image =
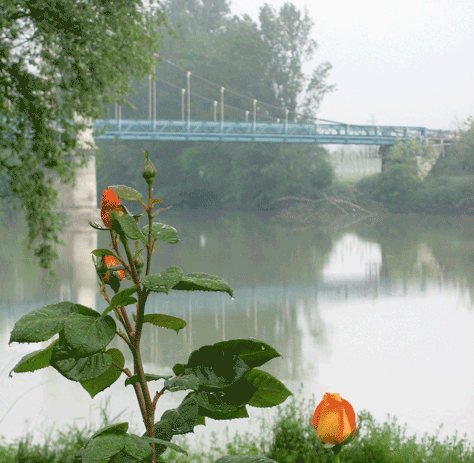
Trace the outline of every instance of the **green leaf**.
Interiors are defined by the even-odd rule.
[[[123,451],[127,454],[138,459],[139,461],[149,457],[152,455],[153,451],[148,441],[144,440],[143,438],[138,436],[134,434],[129,434],[126,438],[124,447]]]
[[[169,390],[171,392],[175,392],[181,390],[187,390],[191,389],[196,391],[199,389],[200,383],[197,377],[192,374],[190,374],[167,380],[164,383],[164,388]]]
[[[98,257],[105,256],[113,256],[117,261],[118,257],[114,254],[114,252],[108,249],[95,249],[97,250],[93,250],[91,253]]]
[[[100,392],[111,386],[121,375],[123,372],[113,365],[111,364],[109,368],[102,374],[90,380],[80,381],[82,386],[90,395],[92,399]],[[113,348],[106,351],[106,354],[108,354],[116,364],[123,368],[125,360],[122,353],[119,349]]]
[[[189,357],[186,369],[186,374],[192,373],[197,376],[202,385],[211,388],[221,388],[230,386],[244,376],[251,369],[239,356],[240,349],[233,346],[232,341],[226,341],[211,345],[204,346],[192,352]]]
[[[138,201],[142,200],[142,194],[134,189],[130,187],[123,185],[112,185],[107,188],[111,188],[118,197],[120,199],[128,201]]]
[[[144,317],[144,322],[150,323],[156,326],[175,330],[178,335],[180,329],[182,329],[187,325],[185,321],[179,318],[172,316],[164,314],[146,314]]]
[[[231,349],[231,351],[240,357],[251,369],[262,365],[274,358],[281,357],[281,355],[270,345],[262,341],[249,337],[250,338],[238,339],[234,339],[227,341],[222,341],[213,345],[218,348],[227,349]]]
[[[217,463],[277,463],[275,460],[266,458],[265,457],[249,456],[230,455],[226,455],[220,458],[214,462]]]
[[[109,344],[115,336],[116,328],[116,324],[114,320],[111,316],[101,317],[98,313],[94,311],[94,316],[75,313],[71,314],[67,319],[64,326],[64,332],[65,340],[69,347],[75,350],[78,356],[84,356],[92,354],[101,350]]]
[[[143,277],[141,281],[146,288],[152,291],[157,292],[163,292],[168,294],[171,288],[181,281],[182,276],[183,272],[179,267],[175,266],[170,266],[164,271],[154,275],[150,275]]]
[[[199,414],[206,417],[216,420],[228,420],[244,418],[249,418],[248,412],[245,405],[244,405],[236,410],[233,410],[226,412],[219,411],[214,409],[211,410],[201,406],[199,408]]]
[[[187,365],[179,364],[175,364],[172,369],[174,374],[177,376],[185,372],[186,366]]]
[[[192,273],[184,276],[179,283],[178,283],[172,288],[173,290],[194,291],[218,291],[227,292],[233,299],[233,291],[225,281],[219,277],[203,273]]]
[[[136,303],[137,301],[136,299],[132,297],[127,297],[129,298],[124,299],[122,304],[119,304],[123,306],[124,306]],[[102,318],[103,317],[113,310],[118,306],[114,305],[109,305],[104,311],[102,314]]]
[[[86,446],[82,458],[82,463],[101,463],[105,460],[106,461],[118,453],[125,447],[126,435],[118,434],[103,434],[90,440]]]
[[[92,436],[91,435],[91,439],[94,439],[102,435],[109,434],[122,434],[127,432],[129,426],[128,422],[122,422],[116,424],[108,425],[100,429]]]
[[[76,312],[86,307],[67,301],[45,306],[25,315],[16,322],[12,331],[9,343],[14,342],[39,342],[49,340],[53,335],[58,333],[63,327],[67,319],[72,313]]]
[[[169,225],[154,222],[152,225],[152,238],[156,238],[168,243],[173,244],[180,242],[177,236],[177,230]],[[148,237],[149,226],[147,225],[141,229],[144,235],[144,236]]]
[[[136,240],[141,239],[146,246],[146,241],[144,237],[137,224],[131,215],[127,214],[119,215],[116,210],[111,212],[112,224],[114,219],[118,221],[122,230],[128,238]]]
[[[98,377],[108,370],[112,363],[112,357],[105,353],[96,353],[91,356],[85,357],[79,357],[72,351],[65,346],[61,341],[61,335],[60,340],[54,347],[50,363],[58,372],[68,379],[75,381],[86,381]]]
[[[125,306],[136,303],[137,299],[129,296],[137,291],[137,287],[134,285],[131,287],[123,290],[115,294],[112,299],[110,304],[104,311],[101,316],[104,317],[108,313],[118,306]]]
[[[253,369],[246,374],[245,374],[244,378],[257,389],[250,400],[249,399],[248,404],[254,407],[264,408],[265,407],[272,407],[282,403],[293,393],[287,389],[285,385],[272,375],[259,369]]]
[[[93,228],[98,230],[102,230],[105,231],[109,230],[109,229],[103,226],[97,224],[97,223],[90,221],[89,220],[89,225]]]
[[[205,387],[200,387],[199,391],[195,393],[197,402],[200,407],[199,412],[216,420],[216,418],[207,414],[207,412],[216,412],[223,415],[236,412],[242,409],[249,401],[258,389],[243,378],[241,378],[230,386],[217,389]]]
[[[9,376],[12,377],[11,373],[30,372],[34,371],[50,366],[50,361],[53,349],[58,340],[54,340],[49,346],[44,349],[36,351],[26,355],[16,364],[14,368],[10,371]]]
[[[155,456],[158,458],[167,448],[173,436],[172,427],[171,423],[167,420],[163,421],[160,421],[154,424],[154,437],[161,441],[155,445]],[[142,436],[150,439],[145,432]]]
[[[166,380],[172,377],[173,376],[163,376],[145,373],[145,379],[148,383],[148,381],[153,381],[161,379],[165,379]],[[138,375],[133,375],[125,380],[125,386],[139,382],[139,378]]]
[[[151,443],[152,442],[163,445],[172,449],[178,452],[183,453],[187,455],[187,452],[183,449],[177,445],[162,439],[156,438],[151,438],[147,436],[141,437]]]

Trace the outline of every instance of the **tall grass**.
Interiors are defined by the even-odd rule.
[[[243,436],[237,433],[232,441],[226,440],[211,433],[209,451],[184,455],[171,450],[165,452],[162,459],[169,463],[191,462],[196,463],[211,463],[224,454],[235,455],[262,456],[273,459],[279,463],[332,463],[332,452],[321,447],[315,433],[311,420],[317,404],[313,397],[307,402],[303,399],[301,383],[300,390],[278,409],[277,418],[270,424],[261,419],[260,435],[256,436],[246,432]],[[375,421],[369,412],[363,411],[359,414],[363,421],[357,437],[351,444],[343,448],[341,454],[341,462],[349,463],[474,463],[474,448],[465,438],[458,440],[457,434],[441,442],[438,438],[439,430],[432,437],[425,434],[420,443],[416,443],[416,436],[405,437],[406,424],[403,429],[398,425],[395,417],[380,425]],[[49,437],[43,446],[32,445],[30,434],[13,444],[5,445],[0,441],[0,463],[72,463],[76,450],[83,446],[96,430],[86,429],[81,431],[75,426],[64,432],[60,432],[56,441],[51,445]],[[175,436],[173,442],[187,449],[188,436]],[[102,408],[102,427],[118,421],[109,419]]]

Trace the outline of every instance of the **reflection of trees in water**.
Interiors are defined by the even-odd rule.
[[[471,300],[474,303],[474,232],[474,217],[464,216],[459,216],[407,214],[387,214],[387,216],[373,227],[358,230],[357,233],[378,241],[382,247],[383,262],[382,267],[384,274],[395,282],[401,281],[425,285],[429,282],[435,282],[441,286],[446,284],[460,286],[461,290],[469,292]]]
[[[235,290],[236,300],[232,301],[221,295],[205,295],[194,293],[163,303],[165,298],[156,298],[154,303],[150,303],[148,313],[164,313],[182,318],[189,324],[177,334],[173,331],[145,325],[142,346],[142,357],[147,364],[160,365],[167,369],[172,367],[175,363],[185,363],[192,351],[204,345],[209,345],[225,340],[250,337],[266,342],[276,349],[284,358],[277,358],[260,367],[277,377],[299,380],[317,371],[318,360],[326,353],[327,340],[317,306],[317,294],[313,291],[292,289],[288,290],[275,286],[263,288],[244,288]],[[132,359],[126,353],[121,339],[116,338],[108,347],[120,347],[128,361]]]

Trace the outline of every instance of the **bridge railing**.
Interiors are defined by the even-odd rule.
[[[425,144],[428,139],[440,139],[448,142],[453,139],[454,133],[432,130],[420,127],[354,125],[331,123],[316,123],[312,124],[279,122],[264,123],[246,122],[186,121],[150,120],[119,119],[99,120],[94,121],[94,129],[99,131],[95,138],[99,140],[111,140],[116,138],[124,140],[161,140],[216,141],[245,141],[334,144],[394,145],[399,139],[404,142],[411,138],[416,138]]]

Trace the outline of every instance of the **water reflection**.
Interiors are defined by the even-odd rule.
[[[452,435],[456,429],[474,439],[470,397],[474,374],[464,367],[474,360],[473,317],[468,298],[459,288],[467,275],[474,276],[474,269],[470,259],[470,241],[453,233],[452,227],[422,227],[422,231],[390,222],[360,229],[327,234],[312,230],[297,232],[286,230],[269,220],[236,215],[200,222],[171,215],[162,221],[177,228],[181,241],[176,245],[161,245],[152,272],[160,271],[170,265],[179,265],[186,273],[201,271],[224,277],[234,290],[235,302],[225,294],[173,291],[169,295],[151,294],[146,312],[170,314],[185,319],[188,327],[178,333],[148,325],[144,326],[142,354],[146,372],[169,375],[174,364],[185,362],[191,352],[204,345],[235,338],[254,337],[270,344],[283,356],[260,367],[280,379],[293,392],[303,381],[305,394],[319,399],[326,392],[337,392],[350,399],[355,408],[370,410],[378,420],[384,420],[388,412],[409,423],[408,431],[419,435],[445,424],[444,435]],[[90,251],[97,247],[107,247],[109,239],[105,233],[97,235],[94,229],[68,236],[56,271],[62,282],[47,298],[40,299],[35,285],[20,285],[29,278],[19,265],[12,274],[15,299],[2,306],[2,357],[0,382],[5,400],[0,406],[0,432],[10,440],[25,434],[23,423],[27,417],[34,418],[37,430],[43,417],[60,429],[74,420],[99,424],[99,414],[91,409],[106,397],[111,396],[110,414],[114,416],[126,409],[119,421],[131,421],[131,432],[141,432],[142,425],[133,389],[123,387],[124,377],[93,400],[78,383],[66,380],[52,368],[7,377],[8,372],[22,356],[40,347],[15,343],[7,347],[10,331],[20,316],[48,303],[69,300],[103,311],[108,304],[99,296]],[[257,410],[248,406],[250,420],[235,420],[228,425],[231,432],[258,429],[254,416],[275,416],[276,410]],[[156,417],[169,408],[176,408],[187,393],[183,392],[162,395]],[[222,422],[207,420],[207,427],[196,427],[196,436],[208,436],[214,430],[222,430]],[[109,346],[121,348],[129,367],[132,358],[123,341],[117,336]],[[150,383],[152,393],[162,388],[162,381]],[[448,396],[445,392],[454,389],[457,397]],[[34,441],[41,442],[42,436],[34,433]]]

